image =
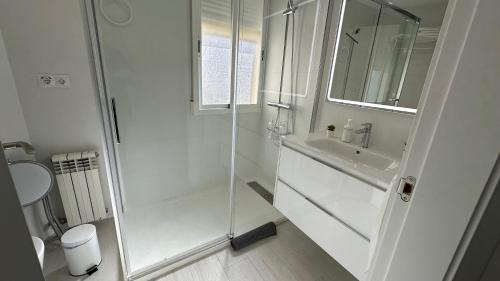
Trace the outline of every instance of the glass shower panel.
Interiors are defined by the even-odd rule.
[[[334,98],[360,101],[363,96],[364,87],[368,69],[373,42],[375,38],[381,5],[370,0],[353,0],[346,3],[339,43],[337,59],[332,84],[332,94]]]
[[[229,224],[229,195],[231,162],[232,116],[226,112],[218,114],[195,114],[191,109],[191,1],[181,0],[148,0],[132,2],[128,8],[113,1],[93,0],[100,51],[106,85],[107,98],[114,101],[117,127],[121,141],[115,145],[123,205],[121,217],[121,232],[124,239],[129,267],[128,271],[132,274],[206,244],[226,238]],[[227,39],[227,28],[230,24],[230,14],[219,17],[220,21],[209,26],[211,34],[217,34]],[[211,6],[213,13],[230,13],[230,0],[224,1],[210,1],[217,6]],[[227,77],[211,77],[212,82],[219,85],[227,85]],[[212,57],[216,64],[231,65],[224,58],[219,61]],[[116,24],[125,21],[130,14],[134,14],[129,24]],[[225,103],[227,97],[221,96]]]
[[[324,30],[324,25],[319,26],[318,12],[327,6],[327,1],[316,0],[310,1],[292,1],[296,11],[286,17],[283,13],[290,1],[284,0],[241,0],[239,27],[240,33],[237,80],[237,135],[235,163],[235,200],[233,218],[235,235],[240,235],[250,230],[269,222],[282,220],[283,216],[273,206],[273,200],[278,160],[280,136],[288,134],[308,134],[314,98],[314,87],[317,77],[311,75],[320,63],[321,43],[317,38],[323,38],[321,34],[316,34],[317,30]],[[257,103],[252,105],[245,104],[245,89],[249,78],[248,69],[260,69],[260,74],[250,76],[258,86]],[[251,39],[259,38],[257,45],[262,46],[262,52],[258,52],[249,59],[246,49]],[[282,110],[269,106],[267,102],[280,102],[291,106],[291,110]]]
[[[263,102],[260,87],[262,76],[261,51],[264,40],[264,24],[263,17],[265,4],[264,0],[240,0],[239,41],[237,84],[238,88],[236,99],[238,106],[237,116],[238,122],[235,168],[235,188],[233,218],[235,235],[239,235],[270,221],[274,221],[282,216],[272,206],[273,183],[275,175],[277,150],[275,146],[269,144],[262,129],[262,122],[261,107]],[[256,91],[255,104],[248,104],[248,97],[249,85],[254,85]]]

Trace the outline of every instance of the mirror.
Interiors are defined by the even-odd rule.
[[[330,64],[327,99],[334,102],[415,114],[435,46],[446,7],[446,1],[438,0],[398,0],[388,3],[377,0],[343,0],[342,4],[338,6],[338,20],[334,23],[335,37],[332,60]]]

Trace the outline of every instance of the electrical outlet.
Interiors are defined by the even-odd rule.
[[[55,83],[53,75],[49,74],[39,74],[38,77],[38,82],[40,87],[54,87],[55,85]]]
[[[55,84],[55,87],[66,88],[70,88],[70,80],[69,75],[53,75],[54,80]]]
[[[61,74],[62,75],[56,74],[39,74],[38,77],[38,82],[40,87],[48,88],[51,87],[66,88],[70,88],[70,79],[69,75]]]

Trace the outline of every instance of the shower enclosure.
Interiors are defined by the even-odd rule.
[[[288,134],[308,134],[321,61],[321,52],[329,0],[288,1],[284,0],[150,0],[140,1],[118,0],[85,0],[103,115],[114,200],[114,213],[116,220],[121,259],[126,277],[133,280],[186,260],[194,255],[226,245],[231,238],[271,221],[280,222],[283,217],[272,205],[278,155],[279,137]]]

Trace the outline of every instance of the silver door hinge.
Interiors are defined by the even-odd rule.
[[[416,178],[412,176],[405,177],[407,178],[402,177],[400,180],[399,187],[398,185],[397,192],[401,198],[404,202],[409,202],[413,194],[416,182]]]

